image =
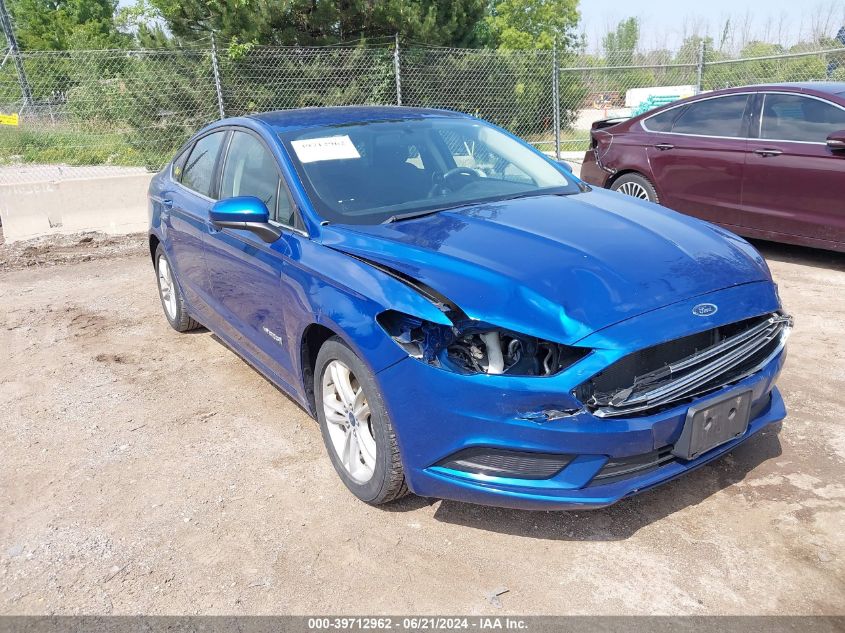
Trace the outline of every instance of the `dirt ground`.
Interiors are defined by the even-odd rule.
[[[519,512],[411,497],[381,510],[365,506],[345,490],[325,455],[318,428],[302,410],[205,331],[187,335],[174,333],[163,318],[142,237],[76,236],[0,248],[0,614],[307,614],[328,613],[597,614],[845,614],[845,336],[845,257],[760,243],[797,324],[781,386],[790,414],[780,430],[759,435],[723,459],[667,485],[602,511],[572,513]]]

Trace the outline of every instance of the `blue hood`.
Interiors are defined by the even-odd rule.
[[[545,196],[477,205],[386,225],[324,226],[323,244],[383,264],[425,283],[458,305],[469,317],[542,338],[571,344],[598,330],[643,313],[690,298],[737,285],[771,280],[765,262],[747,242],[727,231],[649,203],[601,189],[570,196]]]

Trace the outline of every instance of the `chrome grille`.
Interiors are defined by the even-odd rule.
[[[577,388],[574,394],[598,417],[610,417],[646,414],[708,392],[737,381],[759,370],[782,350],[792,326],[792,317],[778,313],[769,315],[719,328],[641,351],[619,361]]]

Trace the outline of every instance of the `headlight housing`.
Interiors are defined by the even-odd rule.
[[[382,328],[412,357],[432,365],[463,374],[481,374],[521,376],[553,376],[590,353],[589,349],[572,347],[503,329],[480,321],[462,320],[450,326],[434,323],[396,311],[390,310],[379,315],[377,319]]]

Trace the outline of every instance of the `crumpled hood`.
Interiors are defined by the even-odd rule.
[[[768,270],[760,255],[742,239],[714,226],[654,205],[602,189],[575,195],[537,197],[477,205],[385,225],[325,226],[322,240],[324,245],[387,265],[430,286],[459,306],[469,317],[528,334],[564,343],[573,343],[598,330],[649,311],[716,290],[748,283],[771,280]]]

